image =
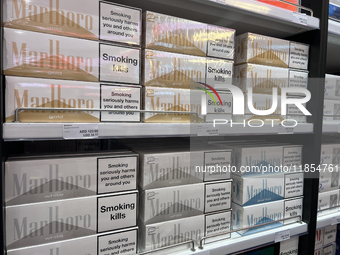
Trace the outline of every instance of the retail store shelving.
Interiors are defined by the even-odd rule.
[[[321,131],[325,134],[330,133],[339,133],[340,131],[340,123],[324,123],[323,126],[323,131]]]
[[[336,222],[340,221],[340,211],[338,210],[335,211],[335,212],[324,215],[319,216],[317,220],[317,229],[325,228],[326,227],[336,224]]]

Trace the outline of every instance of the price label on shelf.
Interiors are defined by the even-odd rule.
[[[294,127],[286,127],[280,124],[279,125],[278,130],[278,134],[293,134],[294,132]]]
[[[331,225],[335,225],[340,224],[340,217],[339,216],[337,217],[332,217],[331,221]]]
[[[217,127],[213,127],[209,125],[200,125],[198,126],[197,135],[200,136],[218,136],[219,134],[219,128]]]
[[[304,25],[306,25],[307,27],[308,23],[308,19],[306,14],[304,14],[293,12],[292,17],[292,22]]]
[[[290,229],[287,230],[275,233],[275,243],[278,242],[284,241],[290,239]]]
[[[63,129],[63,138],[66,139],[75,139],[94,138],[98,138],[98,124],[64,124]]]

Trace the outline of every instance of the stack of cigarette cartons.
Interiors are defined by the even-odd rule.
[[[141,10],[104,1],[93,1],[85,5],[79,0],[70,1],[65,0],[41,1],[43,0],[19,1],[5,0],[3,13],[4,17],[4,43],[3,72],[6,76],[6,122],[14,121],[14,109],[25,107],[44,108],[61,108],[96,109],[97,111],[76,111],[27,110],[19,112],[19,121],[26,122],[132,122],[140,122],[140,114],[131,110],[140,110],[141,100],[140,73],[141,19]],[[99,108],[113,111],[98,112]],[[129,110],[127,113],[121,110]]]
[[[229,231],[231,230],[231,186],[230,173],[226,170],[231,164],[233,152],[229,149],[221,149],[205,144],[194,146],[184,146],[183,143],[173,142],[165,148],[162,142],[150,144],[147,140],[126,144],[139,154],[139,160],[140,171],[138,184],[140,193],[139,204],[139,227],[140,231],[139,244],[140,252],[151,250],[190,240],[199,241],[202,237]],[[208,238],[207,242],[214,241],[230,237],[230,233],[214,238]],[[213,171],[205,170],[213,167]],[[171,253],[177,250],[171,248]]]
[[[323,115],[324,113],[323,122],[326,123],[340,123],[340,76],[326,74],[325,84],[324,103],[324,110]]]
[[[5,202],[6,245],[7,253],[13,255],[44,254],[48,251],[57,251],[61,254],[81,249],[85,254],[101,249],[124,254],[137,253],[137,216],[138,194],[137,189],[138,155],[128,151],[95,154],[26,158],[11,158],[5,164]]]
[[[277,109],[269,116],[256,116],[250,111],[247,104],[245,104],[245,115],[240,116],[236,115],[232,119],[238,122],[253,120],[254,118],[259,119],[265,122],[270,122],[275,119],[275,124],[286,119],[293,119],[300,123],[306,122],[306,118],[302,112],[294,105],[287,105],[286,115],[281,115],[281,96],[298,97],[305,96],[298,92],[281,93],[283,88],[303,88],[307,89],[308,83],[308,73],[307,69],[308,65],[309,46],[303,44],[256,34],[252,33],[246,33],[236,37],[236,51],[233,83],[241,89],[245,95],[246,102],[250,101],[255,109],[263,111],[271,108],[275,101],[274,98],[277,98]],[[252,89],[252,96],[247,92]],[[274,89],[278,91],[275,94]],[[300,116],[292,116],[294,115],[302,115]]]
[[[148,11],[144,13],[143,25],[142,77],[143,93],[143,106],[145,110],[156,111],[178,111],[184,113],[145,113],[144,122],[185,122],[196,121],[195,114],[197,114],[200,122],[206,121],[211,122],[213,118],[231,118],[232,96],[224,88],[226,84],[231,84],[232,79],[234,52],[234,42],[235,30],[227,28],[214,26]]]

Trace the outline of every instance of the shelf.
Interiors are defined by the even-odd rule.
[[[326,215],[320,216],[317,219],[317,229],[319,229],[327,227],[333,225],[332,222],[335,219],[340,219],[340,211],[336,211],[338,212],[331,213]]]
[[[340,129],[340,122],[338,123],[324,123],[323,126],[322,133],[339,133]]]
[[[307,233],[307,223],[295,223],[293,224],[258,233],[243,237],[235,233],[232,234],[232,238],[219,241],[210,244],[204,245],[203,251],[197,248],[195,252],[189,252],[189,251],[181,253],[177,252],[176,255],[183,255],[187,254],[198,255],[221,255],[230,254],[246,250],[260,246],[267,245],[274,243],[275,233],[290,229],[290,237],[302,235]]]
[[[307,31],[319,29],[319,19],[314,17],[297,13],[274,6],[252,0],[201,0],[174,0],[170,1],[164,0],[145,0],[141,1],[129,0],[116,0],[116,2],[141,8],[145,11],[148,10],[193,20],[195,20],[199,17],[198,21],[227,27],[236,29],[237,34],[241,34],[247,32],[259,33],[264,35],[282,38],[286,37]],[[298,15],[308,20],[306,25],[293,22]]]
[[[99,138],[122,138],[145,137],[166,137],[183,136],[187,137],[192,136],[202,135],[202,131],[198,131],[199,126],[204,129],[208,129],[212,127],[212,124],[204,123],[200,124],[158,123],[98,123],[99,134]],[[5,140],[28,140],[51,139],[63,139],[63,127],[65,123],[5,123],[3,129],[3,136]],[[238,124],[231,127],[228,125],[218,125],[218,134],[224,136],[247,135],[273,135],[278,134],[279,127],[278,125],[264,124],[264,126],[260,128],[246,126],[245,128],[242,124]],[[302,134],[313,133],[313,124],[309,123],[302,123],[293,129],[294,134]]]
[[[339,72],[340,70],[339,68],[340,64],[340,58],[333,52],[339,52],[340,48],[340,22],[337,22],[333,20],[329,20],[328,26],[328,32],[329,30],[328,37],[327,57],[327,61],[326,72],[329,73]]]

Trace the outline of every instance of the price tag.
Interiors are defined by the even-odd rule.
[[[279,125],[278,130],[278,134],[293,134],[294,132],[294,127],[285,127],[280,124]]]
[[[292,15],[292,22],[300,24],[305,25],[307,26],[308,24],[308,20],[307,15],[299,13],[295,13],[295,11]]]
[[[199,125],[198,128],[197,135],[200,136],[218,136],[219,134],[219,129],[218,127],[214,127],[209,125]]]
[[[332,217],[331,221],[331,225],[335,225],[340,224],[340,217]]]
[[[75,139],[94,138],[98,138],[98,124],[64,124],[63,129],[63,138],[66,139]]]
[[[284,240],[289,240],[290,238],[290,229],[287,230],[275,233],[275,243],[277,242],[286,241]]]

